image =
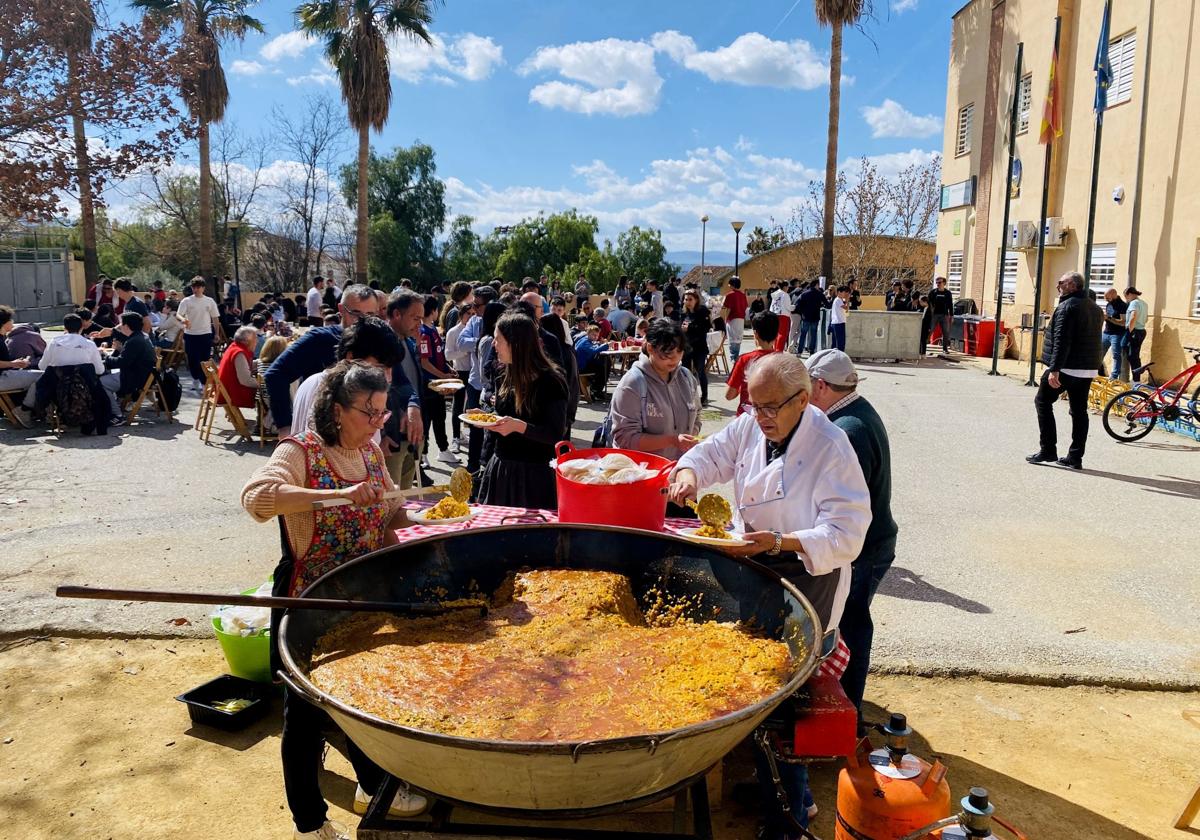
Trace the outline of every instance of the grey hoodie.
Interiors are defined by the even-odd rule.
[[[640,444],[642,435],[685,434],[698,434],[700,427],[700,397],[697,381],[689,369],[681,366],[672,375],[668,381],[664,381],[653,368],[649,359],[643,357],[623,376],[612,397],[610,406],[614,443],[619,448],[646,451]],[[652,453],[675,460],[683,454],[677,447],[672,446]]]

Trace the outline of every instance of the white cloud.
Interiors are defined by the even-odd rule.
[[[469,81],[481,81],[489,77],[495,68],[503,64],[503,49],[489,37],[484,37],[471,33],[447,37],[432,34],[432,44],[398,35],[389,44],[389,56],[392,74],[403,81],[414,83],[428,77],[440,83],[453,83],[453,77]]]
[[[732,83],[747,86],[763,86],[809,90],[828,83],[829,69],[827,61],[811,44],[804,40],[776,41],[758,32],[744,33],[727,46],[710,51],[700,51],[692,38],[672,30],[655,34],[650,41],[655,48],[689,69],[702,73],[712,81]]]
[[[919,0],[892,0],[891,9],[894,13],[901,14],[911,10],[915,10],[918,6]]]
[[[326,66],[319,66],[308,74],[287,78],[287,84],[294,87],[317,85],[322,87],[327,86],[333,87],[338,85],[337,76]]]
[[[747,138],[740,134],[739,135],[734,146],[735,150],[742,152],[749,152],[755,147],[755,143],[751,141]]]
[[[942,130],[942,119],[934,115],[918,116],[908,111],[897,102],[886,98],[880,106],[866,106],[860,109],[863,117],[872,130],[872,138],[893,137],[925,137],[939,134]]]
[[[577,113],[625,116],[652,113],[657,107],[663,81],[655,67],[653,47],[645,42],[609,38],[601,41],[578,42],[561,46],[540,48],[517,69],[523,75],[549,71],[556,72],[569,81],[552,81],[536,85],[530,92],[529,99],[548,108],[559,108]]]
[[[256,61],[249,61],[237,59],[233,61],[230,66],[231,72],[236,75],[249,76],[257,76],[267,71],[266,66]]]
[[[926,164],[941,154],[937,151],[914,148],[906,152],[899,152],[872,156],[868,156],[868,160],[876,167],[880,176],[889,179],[893,178],[902,170],[909,166]],[[841,168],[845,170],[853,177],[859,169],[860,159],[854,158],[847,158],[842,163]]]
[[[295,30],[274,37],[261,47],[259,53],[261,57],[270,62],[277,62],[284,58],[295,58],[299,57],[316,42],[301,30]]]

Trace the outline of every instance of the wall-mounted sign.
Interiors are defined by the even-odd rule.
[[[943,185],[941,191],[941,200],[940,209],[943,211],[957,207],[973,205],[975,200],[976,177],[973,176],[967,180],[953,184]]]
[[[1010,198],[1015,199],[1020,196],[1023,167],[1020,159],[1014,157],[1012,164]]]
[[[961,235],[962,226],[961,219],[956,219],[953,223],[953,235],[957,236]]]

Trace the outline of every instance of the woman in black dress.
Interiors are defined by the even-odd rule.
[[[494,337],[495,356],[502,367],[497,383],[495,406],[499,421],[487,430],[495,449],[483,470],[478,499],[481,503],[518,507],[557,509],[556,478],[549,462],[555,457],[554,446],[567,434],[568,390],[563,372],[546,356],[538,337],[538,327],[533,319],[522,313],[510,312],[497,321]]]
[[[701,303],[698,290],[687,289],[683,301],[682,325],[688,341],[688,347],[684,359],[684,364],[691,369],[700,384],[702,404],[708,405],[708,381],[706,370],[708,355],[707,336],[711,329],[711,319],[709,309]]]

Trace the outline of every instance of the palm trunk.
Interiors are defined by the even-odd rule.
[[[200,274],[208,281],[208,294],[217,297],[220,290],[214,288],[212,279],[215,275],[214,262],[212,184],[210,165],[209,123],[206,118],[200,117],[199,122],[199,257]]]
[[[357,202],[356,241],[356,283],[367,284],[368,268],[368,224],[367,185],[369,150],[369,124],[365,122],[359,130]]]
[[[833,283],[834,259],[834,218],[837,182],[838,129],[840,114],[840,74],[842,43],[842,24],[836,22],[832,25],[831,42],[830,83],[826,164],[825,172],[821,272],[827,283]]]
[[[99,273],[92,188],[90,177],[90,159],[87,148],[83,114],[76,86],[79,82],[77,63],[74,52],[68,52],[68,73],[71,80],[71,102],[78,189],[80,208],[80,222],[85,274],[85,288],[89,289],[99,282]]]

